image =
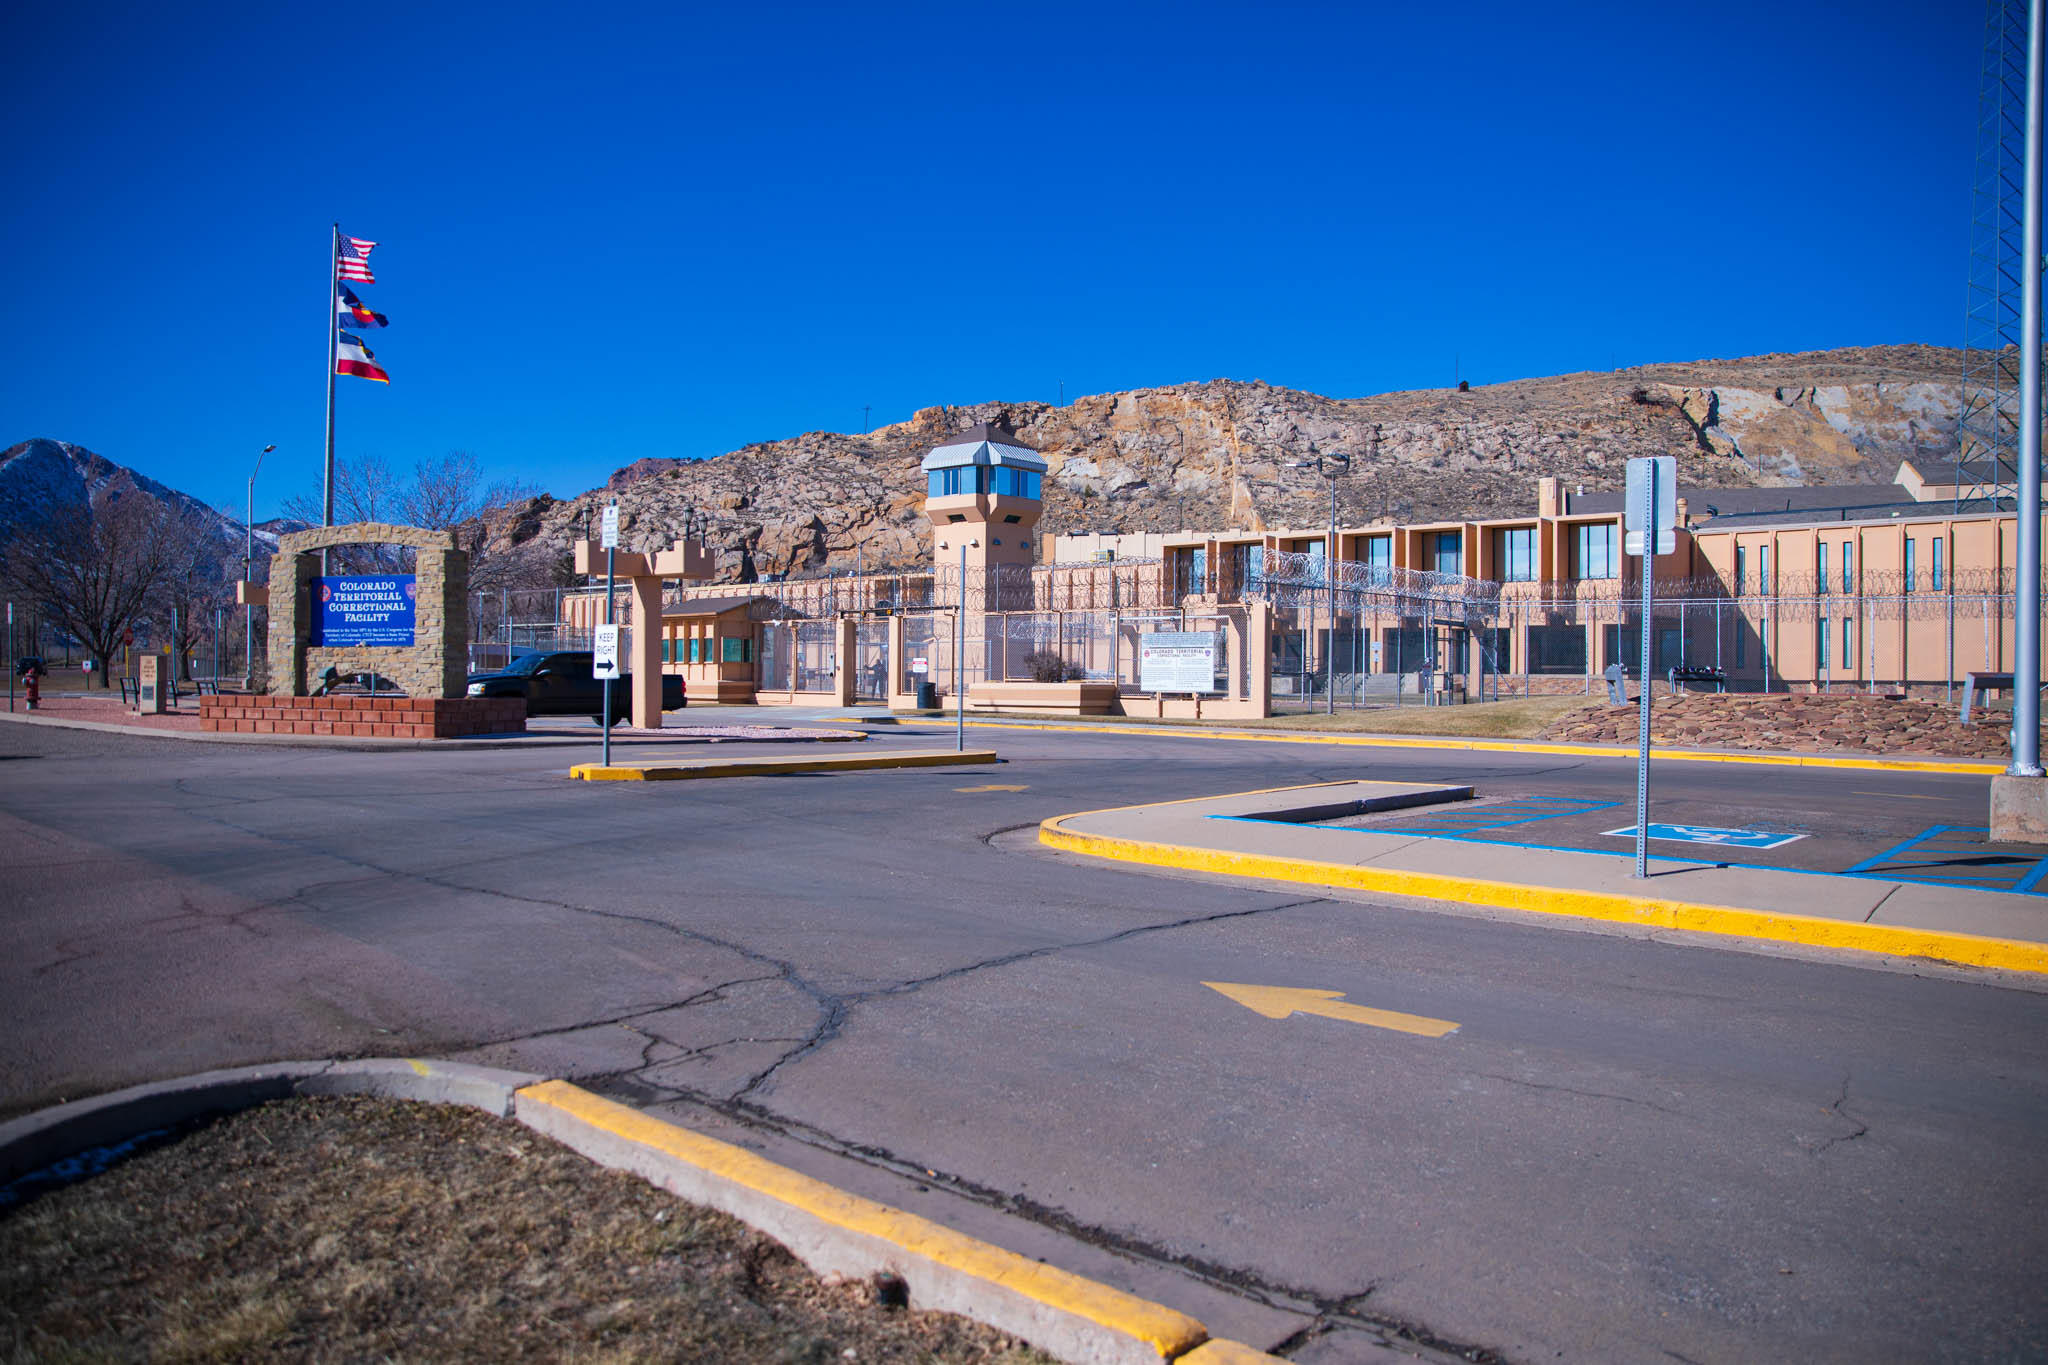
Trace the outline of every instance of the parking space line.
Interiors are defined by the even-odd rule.
[[[2048,895],[2042,884],[2048,876],[2048,857],[2034,857],[2020,853],[2002,853],[1988,846],[1982,837],[1989,834],[1988,826],[1936,825],[1847,870],[1846,875],[1938,886],[1991,890],[2009,894]]]

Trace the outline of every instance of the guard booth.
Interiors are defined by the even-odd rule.
[[[770,600],[752,594],[681,600],[662,609],[661,665],[664,672],[683,676],[689,701],[699,704],[742,704],[755,702],[760,683],[760,632],[750,613],[754,602]]]

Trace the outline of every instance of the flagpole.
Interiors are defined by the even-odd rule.
[[[338,358],[338,297],[339,228],[336,222],[332,225],[329,256],[330,285],[327,303],[327,331],[329,343],[326,365],[326,408],[323,476],[323,525],[331,527],[334,523],[334,469],[335,381]],[[322,550],[322,573],[327,573],[329,551]]]

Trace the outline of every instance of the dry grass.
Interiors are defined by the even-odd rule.
[[[360,1099],[276,1103],[234,1116],[0,1217],[0,1357],[10,1362],[433,1359],[628,1361],[929,1362],[1022,1365],[1051,1359],[965,1318],[884,1306],[871,1286],[820,1282],[776,1243],[731,1218],[684,1202],[632,1176],[605,1170],[517,1125],[462,1108]]]
[[[1335,716],[1320,714],[1278,716],[1244,723],[1245,728],[1262,728],[1398,735],[1526,739],[1535,737],[1565,715],[1602,704],[1596,699],[1577,694],[1565,696],[1537,696],[1454,706],[1381,708],[1366,710],[1339,710]]]
[[[1322,712],[1272,716],[1267,718],[1203,721],[1154,720],[1146,717],[1092,716],[1082,719],[1083,724],[1180,725],[1229,730],[1315,731],[1332,733],[1523,739],[1536,737],[1562,717],[1601,704],[1597,698],[1576,694],[1565,696],[1541,696],[1455,706],[1427,707],[1419,706],[1354,709],[1340,707],[1333,716]],[[1011,714],[999,719],[1075,722],[1074,716]]]

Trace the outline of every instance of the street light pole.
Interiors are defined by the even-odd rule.
[[[248,480],[245,516],[245,584],[253,583],[253,488],[263,455],[274,452],[275,444],[264,446]],[[253,626],[254,602],[247,602],[245,606],[245,677],[244,690],[252,692],[254,684]]]

